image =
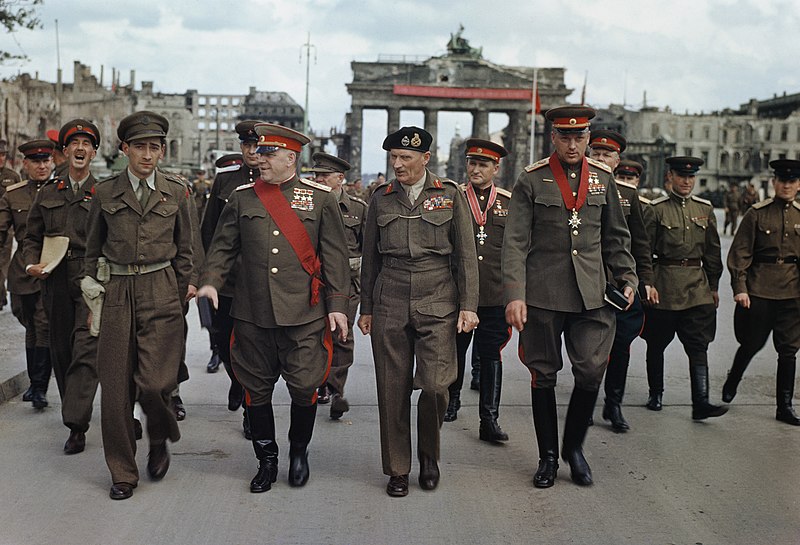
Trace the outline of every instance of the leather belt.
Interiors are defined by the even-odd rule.
[[[164,261],[150,264],[131,264],[127,265],[110,262],[108,263],[111,276],[112,275],[123,275],[127,276],[132,275],[140,275],[158,271],[166,268],[171,265],[171,261]]]
[[[657,264],[667,266],[694,267],[701,267],[701,259],[697,258],[677,259],[668,259],[658,258],[656,261]]]
[[[797,256],[776,257],[774,256],[763,256],[755,255],[753,258],[754,263],[784,264],[796,264],[800,261]]]
[[[80,259],[84,257],[84,252],[71,249],[68,249],[65,257],[68,259]]]
[[[410,272],[416,272],[433,271],[439,269],[445,269],[450,267],[450,261],[449,256],[437,256],[421,259],[404,259],[392,257],[383,257],[382,263],[385,268],[400,270]]]

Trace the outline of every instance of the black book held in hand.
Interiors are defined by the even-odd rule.
[[[610,283],[607,282],[606,286],[604,300],[619,310],[625,310],[629,303],[627,298],[623,292]]]
[[[199,312],[201,327],[207,329],[211,329],[213,317],[213,308],[210,299],[206,297],[197,297],[197,304]]]

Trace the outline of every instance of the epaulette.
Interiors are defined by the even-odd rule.
[[[713,205],[711,201],[704,199],[694,195],[693,194],[690,198],[696,201],[713,207]]]
[[[621,186],[636,190],[638,190],[636,186],[627,182],[624,182],[619,180],[615,180],[617,186]]]
[[[358,197],[351,195],[349,195],[350,200],[354,201],[363,205],[366,207],[368,206],[368,203],[362,199]]]
[[[498,193],[508,198],[511,198],[512,194],[509,190],[500,187],[496,187],[497,193]]]
[[[639,199],[641,203],[648,204],[652,204],[652,200],[648,199],[641,195],[639,195]]]
[[[650,205],[655,205],[659,204],[663,202],[669,201],[670,197],[667,195],[663,195],[651,201]]]
[[[458,183],[453,180],[446,178],[442,177],[438,177],[433,181],[437,181],[449,184],[454,186],[457,188],[461,187]]]
[[[468,187],[468,183],[461,183],[463,184],[459,184],[459,188],[463,191],[466,191]]]
[[[772,203],[775,200],[772,198],[768,198],[766,199],[758,202],[752,205],[751,207],[755,209],[759,209],[764,207]],[[795,200],[795,205],[797,205],[796,201]]]
[[[239,186],[235,188],[235,191],[239,191],[253,187],[255,184],[253,181],[252,183],[244,184]]]
[[[7,192],[27,186],[27,180],[25,180],[12,185],[7,187],[6,190]]]
[[[796,199],[793,203],[793,205],[796,209],[800,210],[800,201],[799,203]]]
[[[300,177],[299,181],[304,184],[314,188],[328,192],[332,190],[329,186],[315,182],[316,181],[308,180]]]
[[[544,166],[549,165],[549,157],[540,160],[536,162],[525,167],[525,172],[532,172]]]
[[[235,164],[224,167],[217,168],[215,172],[218,174],[226,172],[233,172],[241,169],[242,167],[242,163],[237,163],[239,164]]]
[[[102,183],[107,182],[111,180],[116,179],[118,175],[111,175],[111,176],[104,178],[100,180],[96,180],[95,185]]]
[[[588,164],[605,171],[613,174],[611,167],[604,163],[591,158],[587,158]]]
[[[188,180],[184,177],[177,174],[169,173],[161,171],[161,173],[166,180],[179,184],[184,187],[188,187],[190,184]]]

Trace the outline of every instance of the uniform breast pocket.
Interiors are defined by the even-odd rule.
[[[453,215],[452,209],[444,209],[422,213],[421,219],[424,221],[421,225],[422,231],[420,235],[425,246],[440,249],[450,246],[450,238],[449,236]]]
[[[162,203],[156,205],[151,212],[153,219],[153,227],[152,236],[154,241],[166,243],[171,243],[173,239],[174,228],[179,206],[175,203]]]
[[[263,207],[259,208],[250,208],[244,209],[241,213],[240,225],[241,235],[243,239],[251,239],[254,237],[263,237],[264,233],[264,227],[267,214],[265,209]]]
[[[379,235],[378,247],[381,253],[392,252],[399,249],[408,248],[408,219],[401,218],[399,214],[393,213],[378,214],[377,220]]]
[[[46,233],[63,232],[66,221],[67,209],[66,202],[62,200],[61,201],[53,200],[48,200],[40,203]]]
[[[772,246],[778,242],[776,235],[781,230],[775,226],[761,225],[761,224],[757,226],[756,235],[756,242],[758,246]],[[800,233],[800,225],[794,229]]]
[[[542,223],[554,225],[563,223],[564,219],[562,200],[561,195],[549,194],[541,194],[534,197],[534,221],[538,223]]]
[[[118,242],[125,242],[130,234],[130,229],[125,226],[126,220],[134,211],[130,209],[126,203],[122,202],[105,203],[101,206],[104,218],[108,227],[107,230],[107,238],[109,242],[117,241]]]

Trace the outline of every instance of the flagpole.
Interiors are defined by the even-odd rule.
[[[530,164],[534,163],[536,159],[536,150],[535,137],[537,108],[536,107],[538,91],[538,69],[534,66],[533,83],[531,109],[531,128],[530,139],[531,143],[530,150]]]

